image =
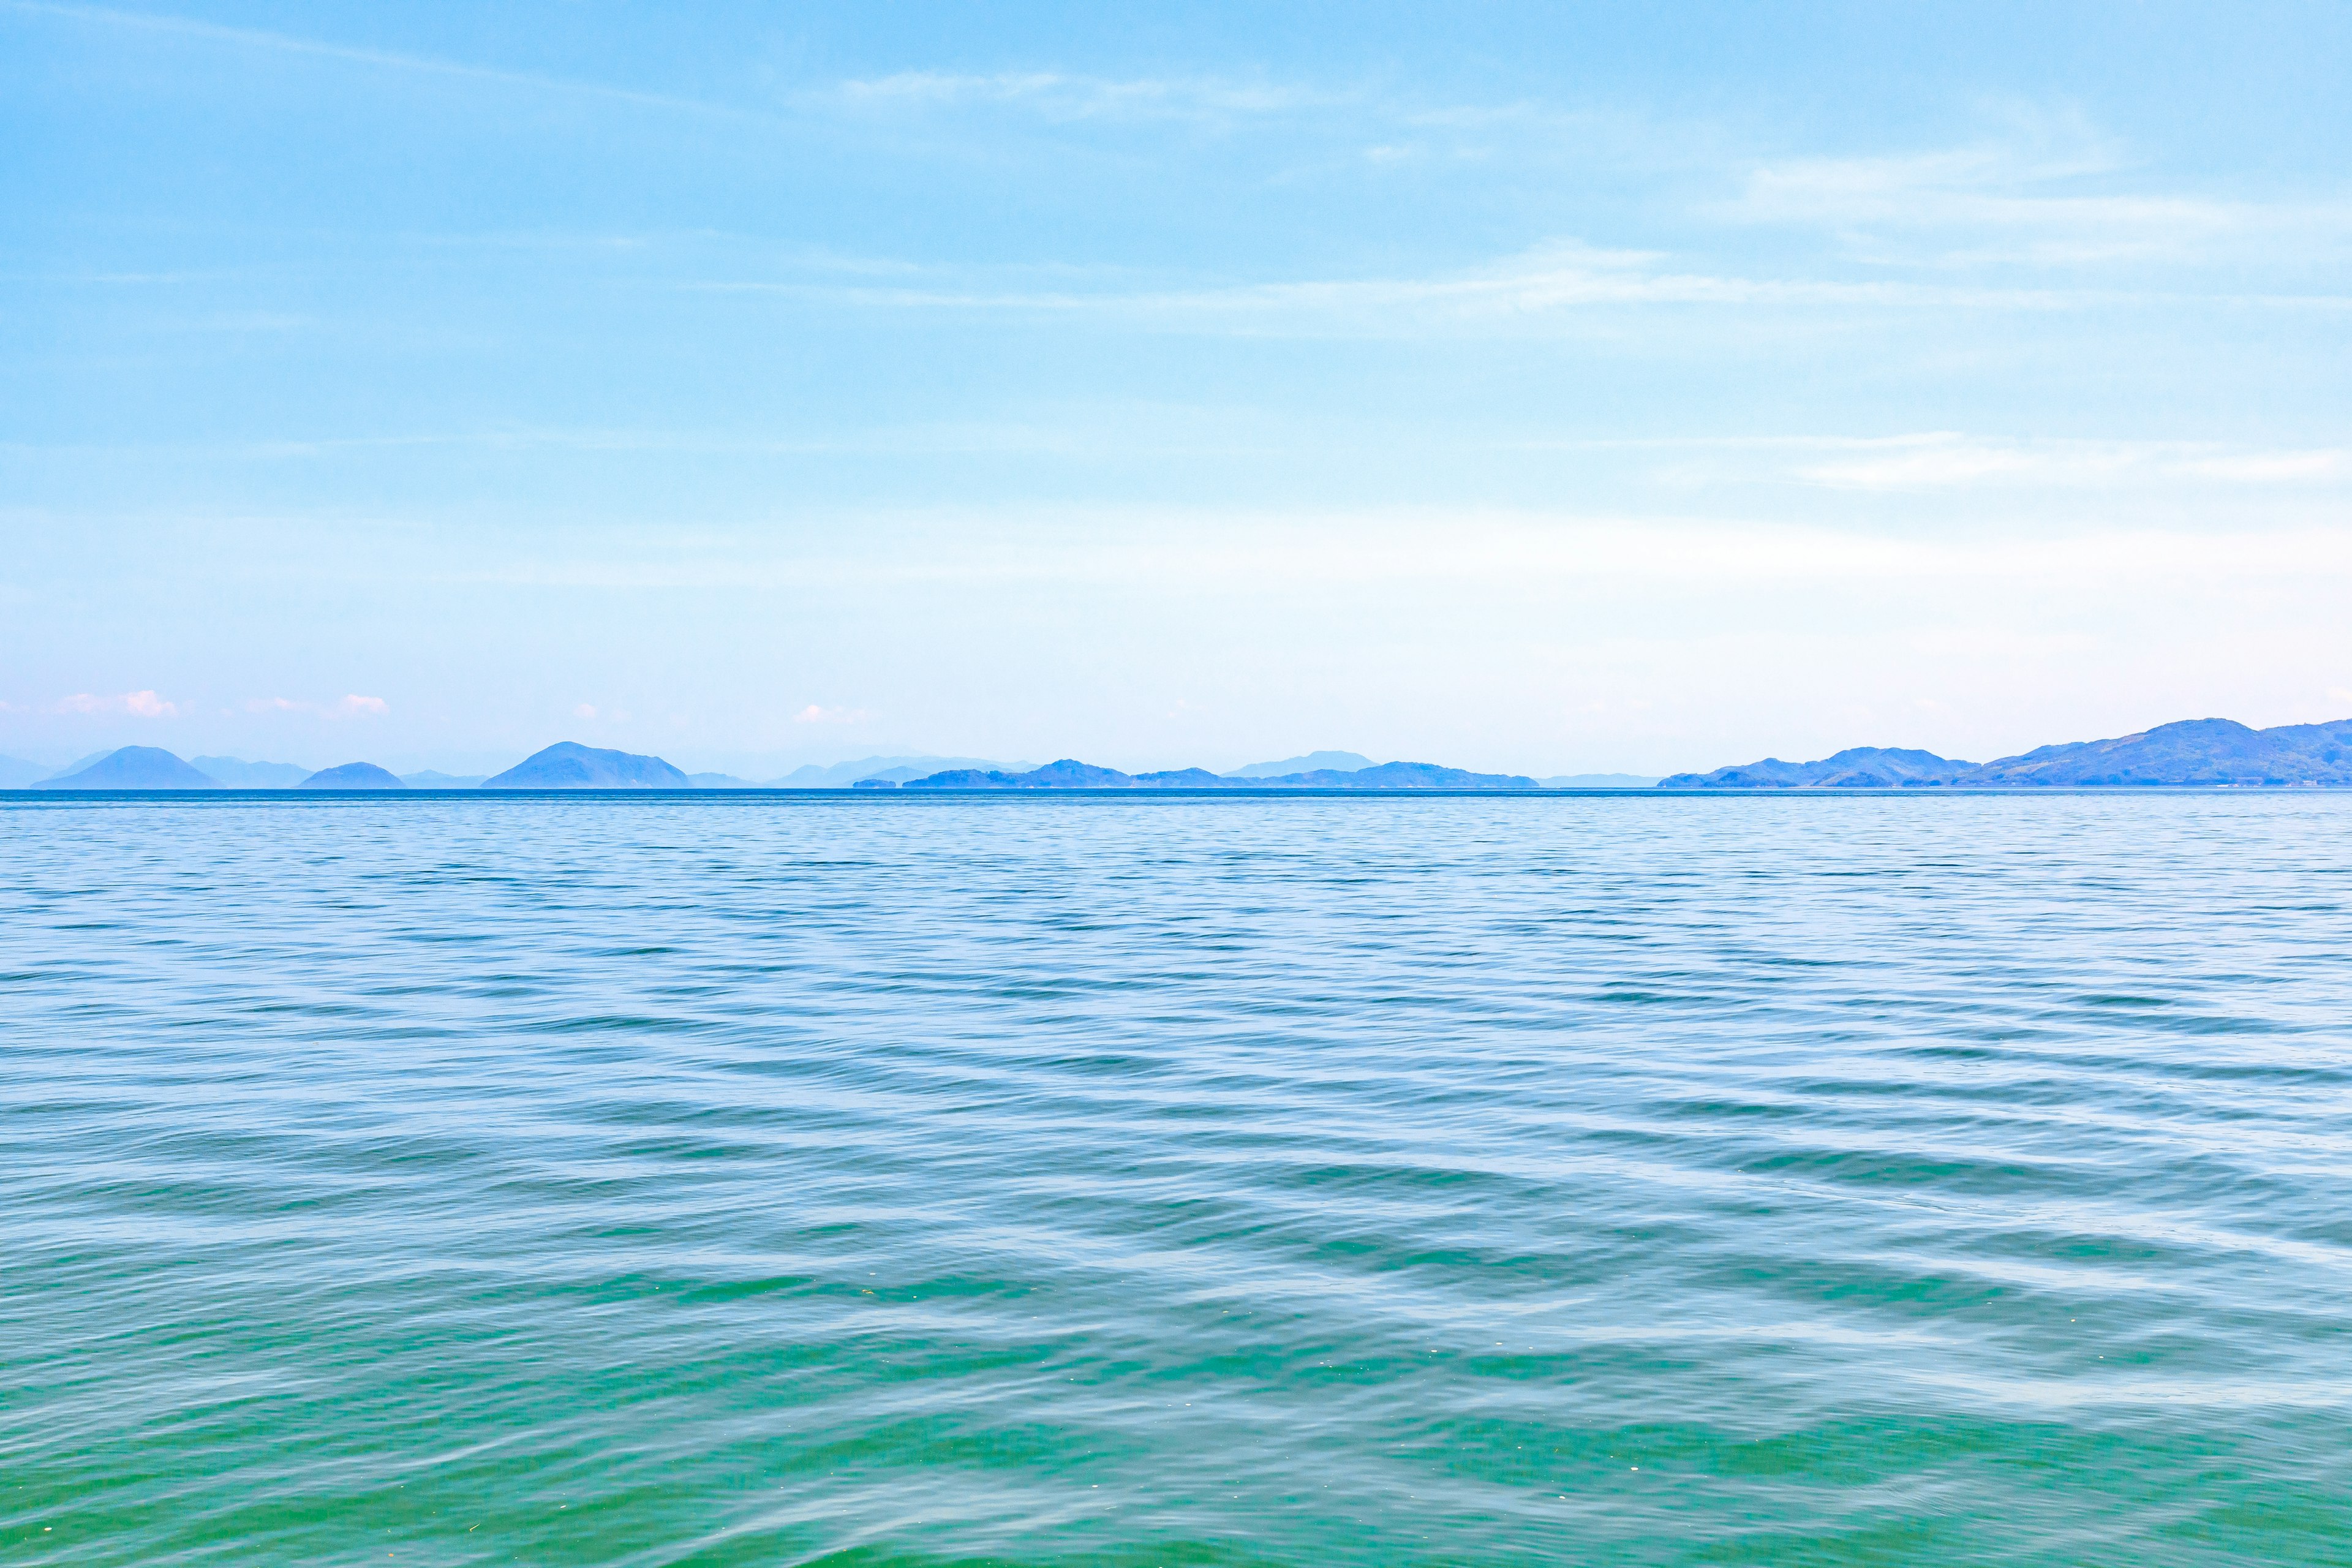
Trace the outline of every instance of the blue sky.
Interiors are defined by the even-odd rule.
[[[2211,713],[2267,724],[2352,714],[2352,13],[2340,6],[978,6],[268,5],[111,8],[0,2],[0,751],[54,761],[125,741],[305,762],[484,767],[564,737],[743,771],[899,750],[1216,768],[1321,746],[1512,771],[1664,770],[1885,742],[1978,757]]]

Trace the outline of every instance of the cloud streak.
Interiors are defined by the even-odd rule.
[[[1181,289],[1117,291],[960,289],[756,280],[707,281],[686,285],[696,290],[792,296],[831,304],[892,310],[1118,318],[1136,327],[1250,334],[1385,336],[1449,330],[1505,331],[1580,311],[1627,308],[1952,308],[2048,310],[2085,302],[2082,294],[2028,288],[1969,288],[1883,280],[1822,280],[1760,278],[1673,268],[1657,253],[1604,249],[1563,241],[1483,267],[1429,276],[1282,281]]]
[[[325,703],[277,697],[251,699],[245,705],[248,712],[259,714],[273,713],[299,714],[334,720],[386,716],[390,710],[388,702],[380,697],[349,694],[338,700]]]
[[[148,689],[107,696],[86,693],[77,693],[61,699],[55,709],[58,712],[88,715],[110,715],[121,714],[151,719],[177,718],[182,710],[178,705],[161,698],[157,692]]]
[[[265,29],[235,26],[189,18],[41,0],[0,0],[0,10],[26,16],[45,16],[89,24],[189,38],[235,47],[566,96],[604,100],[617,104],[736,120],[773,120],[754,111],[671,95],[480,65],[437,57],[357,47]]]
[[[840,104],[861,110],[933,110],[976,106],[1015,108],[1052,121],[1139,120],[1215,121],[1282,114],[1360,101],[1358,95],[1315,89],[1296,83],[1244,82],[1212,79],[1117,79],[1048,71],[973,74],[929,71],[909,71],[842,82],[833,96]]]
[[[1116,321],[1132,329],[1213,335],[1385,338],[1437,334],[1495,335],[1562,325],[1587,314],[1616,310],[2058,312],[2071,310],[2224,306],[2336,312],[2352,310],[2352,294],[2290,293],[2211,295],[2174,289],[1960,284],[1879,278],[1763,277],[1677,266],[1659,251],[1604,248],[1564,239],[1482,266],[1420,276],[1304,279],[1159,289],[1010,289],[780,279],[704,279],[678,285],[689,291],[773,296],[832,307]]]
[[[1998,264],[2068,267],[2128,261],[2192,262],[2257,251],[2264,258],[2340,254],[2352,239],[2352,200],[2328,199],[2263,203],[2194,193],[2101,190],[2124,177],[2120,157],[2099,145],[2039,155],[1989,143],[1915,154],[1790,160],[1751,169],[1736,198],[1711,210],[1727,221],[1823,228],[1874,259],[1939,266]]]
[[[438,579],[600,591],[621,587],[740,593],[909,592],[930,588],[992,593],[1021,585],[1134,595],[1140,583],[1165,593],[1316,597],[1358,585],[1453,583],[1510,595],[1586,584],[1644,583],[1733,587],[1805,584],[2142,583],[2201,588],[2226,581],[2352,582],[2352,534],[2333,526],[2286,524],[2263,528],[2102,527],[2055,532],[2031,523],[1910,536],[1880,531],[1727,519],[1705,521],[1560,515],[1467,509],[1414,509],[1310,515],[1089,514],[1044,530],[993,528],[970,518],[922,529],[923,548],[889,560],[772,552],[751,536],[710,543],[704,558],[616,552],[578,561],[517,560]],[[802,723],[845,722],[871,714],[813,705],[794,716]]]
[[[1867,444],[1858,452],[1794,468],[1793,476],[1807,483],[1840,489],[1903,490],[1990,485],[2051,487],[2189,481],[2266,486],[2329,483],[2352,475],[2352,455],[2341,448],[2287,450],[2232,450],[2208,445],[2158,442],[2038,441],[1990,441],[1952,434],[1900,437]]]

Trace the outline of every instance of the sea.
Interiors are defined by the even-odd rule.
[[[2158,793],[1422,795],[888,795],[7,796],[0,805],[0,1561],[12,1564],[1895,1564],[2206,1565],[2352,1563],[2352,795]]]

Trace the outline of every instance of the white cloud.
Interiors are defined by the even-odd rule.
[[[794,721],[800,723],[853,723],[866,721],[873,715],[866,710],[827,708],[812,703],[793,716]]]
[[[2142,258],[2188,260],[2255,250],[2275,260],[2282,246],[2333,253],[2352,239],[2352,204],[2340,200],[2263,203],[2189,192],[2117,189],[2131,175],[2119,153],[2079,132],[2072,147],[2053,150],[1990,143],[1908,155],[1790,160],[1749,171],[1738,198],[1716,212],[1738,221],[1826,226],[1875,258],[1962,264],[2005,261],[2063,266]]]
[[[388,715],[389,705],[383,699],[351,693],[335,701],[325,703],[276,697],[251,699],[246,704],[247,711],[256,713],[292,713],[333,719]]]
[[[2246,453],[2184,460],[2176,465],[2173,471],[2187,477],[2252,483],[2288,483],[2330,479],[2352,472],[2352,464],[2344,449],[2316,449],[2309,450]]]
[[[184,17],[45,0],[5,0],[7,10],[68,19],[89,25],[174,36],[214,45],[474,82],[486,87],[605,100],[616,104],[740,120],[768,118],[728,106],[596,82],[543,76],[442,58],[349,45],[264,29],[236,26]]]
[[[2328,481],[2352,471],[2344,449],[2230,450],[2205,444],[2071,440],[2000,441],[1937,432],[1849,444],[1847,451],[1828,460],[1800,464],[1792,474],[1805,482],[1840,489],[1899,490],[1992,484],[2070,486],[2191,481],[2259,485],[2305,484]]]
[[[583,702],[576,706],[573,711],[574,716],[581,719],[593,721],[598,717],[598,710],[594,705]]]
[[[1347,97],[1296,85],[1205,79],[1116,79],[1045,71],[969,74],[914,71],[843,82],[836,91],[841,101],[858,108],[933,109],[976,105],[1014,108],[1051,120],[1218,120],[1281,113],[1348,100]]]
[[[1517,331],[1584,310],[1654,307],[1894,308],[2049,310],[2079,303],[2082,296],[2040,288],[1977,288],[1894,281],[1761,278],[1675,268],[1657,252],[1601,248],[1564,239],[1481,267],[1422,277],[1309,279],[1181,289],[1138,290],[1039,289],[711,280],[688,286],[703,291],[775,294],[852,307],[1117,317],[1135,325],[1177,331],[1256,336],[1290,334],[1381,337],[1448,331]]]
[[[1441,158],[1454,163],[1514,157],[1551,164],[1566,159],[1622,171],[1630,166],[1687,166],[1711,154],[1716,138],[1707,127],[1672,124],[1622,110],[1527,100],[1464,103],[1423,100],[1381,83],[1276,79],[1252,74],[1118,78],[1047,69],[968,73],[919,70],[846,81],[800,100],[812,108],[866,115],[993,114],[1045,123],[1160,125],[1231,132],[1268,127],[1286,135],[1326,135],[1373,163]],[[1326,158],[1331,144],[1294,140],[1274,146],[1279,178],[1296,174],[1302,150],[1310,163]]]
[[[1333,595],[1377,584],[1471,583],[1514,594],[1543,584],[1635,581],[1705,584],[1979,580],[2175,581],[2197,586],[2230,579],[2352,580],[2352,532],[2329,522],[2205,528],[2053,525],[2025,516],[1962,530],[1906,531],[1726,518],[1708,520],[1547,513],[1491,509],[1404,508],[1326,513],[1196,513],[1179,509],[1085,512],[1048,522],[1027,511],[1019,522],[959,513],[954,523],[906,521],[898,537],[924,542],[903,554],[824,557],[742,535],[708,555],[559,563],[537,555],[476,581],[576,586],[877,593],[890,602],[938,589],[983,589],[987,597],[1024,584],[1084,593],[1150,584],[1154,594]],[[870,710],[811,705],[793,716],[798,723],[849,722],[872,717]]]
[[[59,711],[85,714],[123,713],[144,718],[171,718],[179,716],[180,709],[176,704],[162,699],[154,690],[142,690],[110,696],[79,693],[62,698],[57,706]]]

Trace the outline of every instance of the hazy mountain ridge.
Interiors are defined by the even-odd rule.
[[[2352,787],[2352,720],[2256,730],[2231,720],[2179,721],[2120,738],[2046,745],[2021,754],[1977,765],[1920,751],[1860,747],[1813,763],[1791,763],[1774,759],[1664,778],[1657,787],[1675,789],[1758,789],[1898,787]]]
[[[982,757],[919,755],[878,755],[832,764],[806,764],[760,787],[792,788],[845,788],[868,779],[881,778],[902,783],[946,770],[971,770],[1020,773],[1034,770],[1038,764],[1022,761],[1004,762]]]
[[[1279,761],[1253,763],[1230,771],[1222,776],[1233,779],[1252,779],[1292,775],[1310,772],[1355,772],[1375,765],[1370,758],[1358,753],[1341,751],[1318,751]]]
[[[299,786],[315,774],[316,770],[297,764],[268,762],[250,762],[228,756],[198,756],[189,759],[190,764],[227,787],[242,789],[259,788],[289,788]]]
[[[1847,788],[1948,784],[1974,769],[1975,764],[1916,750],[1856,746],[1815,762],[1794,763],[1769,757],[1757,763],[1724,767],[1705,774],[1681,773],[1658,781],[1658,787],[1681,788],[1696,787],[1759,789],[1801,787]]]
[[[909,789],[988,790],[1178,788],[1193,789],[1300,788],[1339,790],[1458,789],[1538,789],[1534,779],[1522,775],[1489,774],[1420,763],[1398,762],[1359,769],[1324,769],[1283,775],[1244,777],[1213,774],[1197,767],[1133,774],[1070,759],[1064,759],[1022,774],[971,769],[949,770],[903,784]]]

